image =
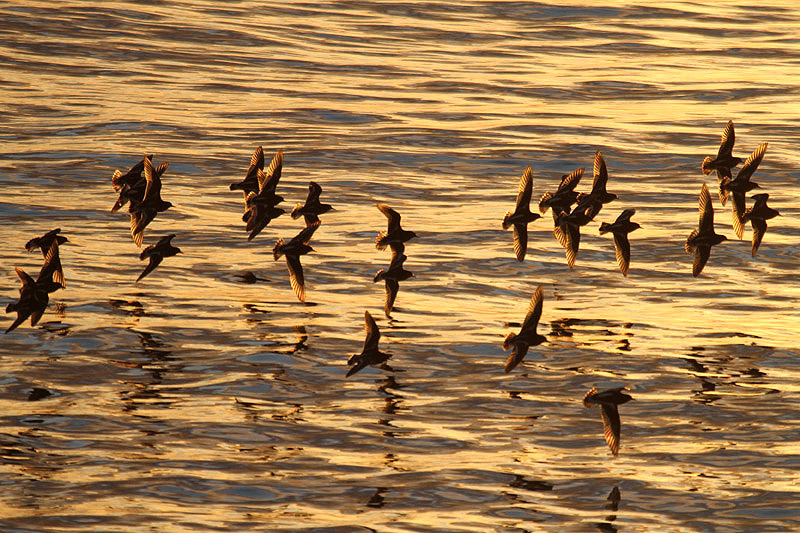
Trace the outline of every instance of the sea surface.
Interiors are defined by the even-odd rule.
[[[17,266],[36,277],[43,257],[23,249],[29,239],[57,227],[70,241],[60,248],[67,288],[53,293],[43,318],[0,337],[0,530],[8,532],[449,532],[771,532],[800,530],[800,203],[800,8],[796,2],[461,1],[457,2],[28,1],[0,3],[0,306],[17,300]],[[584,229],[576,266],[570,271],[548,213],[530,224],[527,257],[519,263],[501,219],[513,207],[521,174],[531,164],[534,202],[579,166],[587,170],[577,190],[588,192],[597,150],[608,164],[608,191],[619,195]],[[770,146],[753,178],[782,216],[772,219],[757,256],[751,257],[749,225],[740,241],[716,195],[717,177],[701,174],[702,158],[715,155],[727,120],[735,122],[735,155],[745,157],[764,141]],[[110,177],[140,161],[145,152],[168,164],[161,196],[174,204],[145,230],[145,246],[172,232],[182,252],[136,283],[145,264],[131,239],[127,211],[109,212],[116,198]],[[283,149],[282,215],[248,243],[241,194],[228,185],[242,180],[256,146],[263,146],[267,160]],[[306,196],[309,180],[323,186],[322,201],[332,204],[303,259],[308,303],[300,303],[291,289],[285,260],[273,260],[274,241],[294,237],[305,224],[287,213]],[[391,320],[383,314],[384,286],[372,278],[392,257],[373,242],[387,222],[375,204],[390,204],[418,236],[406,246],[406,268],[416,276],[402,283]],[[697,279],[683,242],[698,223],[698,197],[704,181],[711,190],[717,232],[727,236]],[[539,332],[548,338],[507,375],[503,338],[519,328],[538,285],[545,293]],[[614,458],[604,440],[600,409],[581,403],[589,389],[627,386],[634,400],[621,406],[621,452]],[[363,347],[365,310],[376,317],[390,369],[370,367],[346,379],[347,359]],[[617,269],[612,237],[597,230],[629,207],[636,209],[630,274],[624,278]]]

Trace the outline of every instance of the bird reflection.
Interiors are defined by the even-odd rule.
[[[248,284],[253,284],[259,281],[268,282],[271,280],[265,278],[259,277],[251,271],[247,271],[241,274],[236,274],[235,277],[240,278],[241,282]]]
[[[542,481],[529,479],[521,475],[514,475],[514,479],[509,484],[510,487],[532,491],[549,491],[553,490],[554,485]]]
[[[121,391],[124,403],[123,411],[128,412],[138,410],[137,400],[145,400],[149,406],[170,406],[170,401],[162,398],[159,386],[163,380],[163,362],[170,360],[172,351],[165,348],[165,343],[151,333],[129,329],[138,336],[141,347],[141,352],[149,361],[130,365],[119,363],[125,366],[132,366],[148,373],[150,377],[150,381],[129,381],[124,383],[133,387],[129,390]]]
[[[621,499],[621,495],[618,486],[614,486],[607,498],[607,502],[605,505],[605,509],[615,513],[617,512]],[[617,518],[616,514],[605,517],[607,522],[613,522]]]
[[[308,335],[305,326],[299,325],[301,326],[293,326],[292,329],[297,335],[297,339],[289,351],[289,353],[294,353],[302,350],[303,351],[308,350],[308,346],[306,342],[308,339]]]
[[[108,302],[113,308],[122,312],[127,315],[137,317],[148,316],[143,306],[140,302],[135,300],[131,301],[112,299]]]
[[[380,508],[384,507],[385,504],[384,497],[381,495],[387,491],[387,489],[383,487],[379,487],[367,503],[367,507]]]
[[[395,428],[392,423],[394,414],[403,409],[399,404],[405,398],[389,389],[402,389],[404,386],[397,383],[393,375],[388,375],[376,389],[377,391],[386,395],[382,412],[390,416],[378,419],[378,424],[388,428]],[[390,430],[386,430],[382,432],[383,436],[390,438],[397,438],[398,432]]]

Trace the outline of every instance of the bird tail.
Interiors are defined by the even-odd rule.
[[[693,254],[695,251],[695,247],[689,242],[697,235],[698,231],[699,230],[695,229],[690,234],[685,244],[685,249],[688,254]]]
[[[508,334],[504,340],[503,344],[503,348],[504,350],[508,350],[511,345],[512,341],[518,336],[514,333],[512,332]]]
[[[597,390],[594,386],[584,397],[583,402],[585,407],[590,407],[592,406],[592,402],[590,400],[591,397],[597,394]]]
[[[114,190],[118,192],[122,187],[121,178],[123,175],[121,171],[119,170],[115,170],[114,174],[112,176],[112,185],[114,189]]]
[[[548,207],[546,203],[551,197],[552,199],[552,194],[549,192],[545,192],[541,197],[539,203],[539,209],[541,213],[545,213]]]
[[[387,235],[387,231],[383,231],[381,232],[380,232],[376,239],[376,248],[379,250],[383,250],[387,247],[387,243],[385,240]]]
[[[702,163],[702,171],[704,175],[708,175],[712,172],[713,168],[709,167],[712,160],[712,158],[707,156],[708,157],[705,157]]]
[[[599,231],[602,234],[606,233],[610,231],[611,231],[611,224],[603,222],[600,226]]]
[[[283,254],[282,249],[281,251],[282,247],[287,243],[281,238],[279,238],[275,245],[273,249],[273,255],[275,260],[279,259]]]
[[[296,219],[303,215],[300,211],[304,206],[304,204],[297,204],[292,210],[290,214],[291,218]]]
[[[728,199],[729,193],[727,189],[725,189],[725,185],[727,185],[731,180],[727,177],[723,177],[719,179],[719,196],[721,205],[725,206]]]
[[[512,212],[508,211],[505,215],[502,224],[503,229],[506,230],[511,226],[511,222],[509,222],[510,217],[512,216]]]

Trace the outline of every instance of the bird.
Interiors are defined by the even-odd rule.
[[[402,243],[398,247],[392,246],[393,252],[392,259],[389,267],[385,270],[379,270],[374,277],[373,282],[385,280],[386,294],[384,310],[387,317],[389,318],[399,289],[399,282],[404,281],[415,275],[413,273],[403,268],[403,264],[407,257],[403,254]]]
[[[142,179],[142,173],[144,169],[144,158],[134,165],[124,174],[119,170],[115,170],[112,176],[112,186],[117,193],[126,185],[131,187]],[[152,160],[153,154],[145,155],[145,158]]]
[[[554,215],[556,212],[555,225],[553,234],[562,246],[564,247],[568,266],[571,270],[576,262],[580,241],[580,227],[589,223],[592,219],[592,213],[595,207],[592,199],[584,196],[584,200],[577,205],[571,212],[562,210],[558,207],[554,208]]]
[[[378,346],[380,338],[380,332],[375,321],[368,311],[365,311],[365,326],[366,336],[361,354],[354,354],[349,359],[347,364],[351,366],[345,377],[349,377],[358,372],[369,365],[377,365],[385,363],[392,355],[380,351]]]
[[[242,182],[238,183],[233,183],[229,185],[230,190],[242,190],[246,193],[251,192],[257,192],[259,188],[257,175],[256,171],[259,170],[263,171],[265,162],[264,154],[262,146],[258,146],[251,157],[250,165]],[[282,166],[282,151],[279,151],[277,155],[273,157],[273,163],[276,162],[276,158],[280,159],[280,163]],[[276,164],[276,168],[279,166]]]
[[[322,190],[321,186],[312,181],[309,184],[309,191],[305,203],[296,205],[291,212],[291,218],[296,219],[303,216],[307,226],[319,221],[319,215],[329,211],[333,209],[331,205],[320,203],[320,197]]]
[[[569,212],[570,206],[577,201],[578,193],[574,191],[584,173],[584,168],[579,168],[571,173],[563,176],[559,186],[555,193],[545,192],[541,197],[539,203],[539,211],[543,214],[550,208],[556,207],[563,211]],[[554,221],[558,213],[555,208],[553,213]]]
[[[590,193],[579,193],[576,200],[579,204],[585,202],[590,205],[588,213],[591,221],[599,213],[604,204],[608,203],[618,198],[617,195],[607,192],[606,187],[608,179],[608,174],[606,165],[602,154],[598,151],[595,156],[593,171],[594,176],[592,189]]]
[[[164,170],[159,173],[153,167],[152,162],[146,158],[144,160],[144,171],[146,184],[143,195],[140,201],[130,198],[131,204],[129,208],[131,235],[134,242],[137,246],[141,247],[143,241],[144,231],[145,227],[156,217],[157,213],[162,212],[173,206],[173,204],[162,199],[160,194],[162,186],[160,177]],[[158,167],[166,169],[166,163]]]
[[[286,212],[281,208],[275,206],[284,199],[275,193],[277,182],[276,173],[271,177],[261,170],[256,171],[259,182],[259,188],[258,193],[252,192],[245,192],[245,212],[242,220],[246,222],[246,230],[251,232],[247,239],[250,241],[257,235],[274,219]]]
[[[766,220],[773,218],[781,213],[770,207],[766,203],[769,197],[768,193],[760,193],[751,197],[755,202],[752,208],[746,209],[742,217],[742,224],[750,220],[753,230],[751,254],[754,258],[765,233],[767,228]]]
[[[321,222],[316,223],[306,227],[288,242],[283,239],[278,239],[273,249],[274,260],[280,259],[281,255],[286,255],[287,264],[290,276],[290,283],[296,295],[301,302],[305,303],[304,273],[300,261],[299,257],[312,251],[312,247],[308,245],[311,238],[314,233],[321,224]]]
[[[180,249],[172,245],[171,240],[177,235],[171,234],[160,238],[156,244],[146,247],[141,253],[139,257],[141,261],[149,257],[149,262],[143,271],[136,280],[137,282],[149,274],[161,263],[164,258],[174,256],[179,253],[182,253]]]
[[[710,256],[710,251],[712,246],[727,240],[726,236],[715,233],[713,221],[713,208],[707,186],[703,183],[699,199],[699,224],[698,229],[693,230],[690,234],[685,244],[685,249],[687,253],[694,254],[693,270],[692,273],[694,277],[697,277],[703,269]]]
[[[741,158],[732,156],[732,151],[735,140],[735,135],[733,122],[729,120],[724,130],[721,138],[721,142],[717,156],[713,159],[709,156],[704,158],[701,168],[704,175],[710,174],[713,170],[717,171],[719,180],[731,177],[731,169],[736,166],[741,162]],[[720,198],[722,205],[725,205],[727,197],[723,198],[722,193],[720,193]]]
[[[532,222],[542,217],[537,213],[530,212],[530,202],[532,194],[532,167],[528,166],[524,171],[520,180],[515,209],[513,212],[507,212],[503,220],[502,225],[504,230],[513,225],[514,239],[514,249],[517,260],[522,262],[526,254],[527,244],[527,226],[529,222]]]
[[[605,439],[613,455],[618,457],[620,441],[620,434],[621,424],[618,411],[618,406],[627,402],[633,399],[631,396],[621,391],[630,389],[626,387],[620,387],[609,389],[599,392],[593,387],[584,397],[583,402],[585,407],[590,407],[594,405],[600,405],[604,428]]]
[[[139,202],[143,199],[147,184],[146,177],[137,177],[136,173],[128,174],[129,178],[124,180],[120,178],[118,185],[115,185],[115,189],[119,194],[118,198],[112,207],[111,212],[117,211],[129,202]],[[152,172],[155,177],[159,179],[168,167],[169,163],[164,163],[154,168]],[[146,159],[152,163],[152,156],[147,156],[138,164],[132,168],[136,169],[140,164],[142,168],[138,175],[141,176],[145,166],[144,159]]]
[[[630,260],[630,246],[628,238],[628,233],[640,228],[639,223],[631,222],[631,218],[635,213],[635,209],[625,209],[618,217],[614,223],[610,224],[602,222],[598,231],[602,234],[612,232],[614,240],[617,263],[623,276],[627,276],[629,270]]]
[[[544,336],[540,335],[536,331],[542,312],[543,302],[543,290],[540,284],[531,299],[527,313],[521,327],[519,334],[509,333],[504,340],[503,345],[503,350],[513,349],[507,360],[505,366],[505,372],[508,373],[516,367],[523,359],[527,353],[529,347],[538,345],[547,340]]]
[[[46,257],[51,245],[55,241],[59,246],[69,241],[66,236],[58,235],[62,229],[56,228],[39,237],[32,238],[26,243],[25,247],[27,251],[32,252],[38,248],[41,250],[43,257]],[[63,289],[66,287],[65,282],[62,265],[60,261],[60,257],[58,253],[53,261],[53,280],[62,285]]]
[[[56,270],[56,265],[60,265],[58,241],[54,239],[49,248],[36,281],[20,268],[14,268],[23,285],[19,290],[20,296],[17,302],[9,303],[6,308],[6,313],[17,312],[17,319],[6,329],[5,333],[8,333],[16,328],[29,317],[31,318],[31,327],[35,326],[43,314],[49,302],[49,294],[63,287],[60,283],[54,280],[54,274]]]
[[[380,232],[376,239],[376,248],[380,250],[385,250],[386,246],[395,243],[404,243],[417,236],[415,232],[402,229],[400,224],[401,220],[401,216],[392,208],[385,204],[380,203],[376,206],[388,218],[388,226],[386,231]]]
[[[735,179],[730,179],[724,178],[720,184],[720,195],[730,193],[732,200],[732,215],[733,229],[740,240],[743,236],[743,224],[741,220],[745,210],[745,194],[755,188],[759,188],[759,185],[754,182],[750,181],[750,179],[762,160],[768,147],[768,143],[763,143],[754,150],[746,160],[737,174]]]

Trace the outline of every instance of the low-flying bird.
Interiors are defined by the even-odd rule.
[[[383,365],[392,355],[380,351],[378,346],[380,338],[380,332],[375,321],[368,311],[365,311],[365,324],[366,336],[361,354],[355,354],[349,358],[348,363],[351,367],[345,377],[349,377],[370,365]]]
[[[570,206],[577,201],[578,193],[574,190],[580,181],[584,172],[584,168],[579,168],[571,173],[563,176],[559,186],[554,193],[546,192],[541,196],[539,203],[539,209],[541,213],[545,213],[548,208],[553,208],[553,215],[554,221],[560,211],[570,212]]]
[[[718,175],[719,180],[731,177],[731,169],[736,166],[742,161],[741,158],[732,156],[732,151],[735,141],[735,135],[733,122],[729,120],[723,132],[720,145],[717,156],[713,159],[709,156],[705,157],[702,163],[702,171],[705,176],[716,170]],[[725,201],[720,194],[722,205],[725,205]]]
[[[49,302],[49,294],[64,287],[53,279],[57,264],[60,265],[58,242],[55,238],[49,248],[42,267],[36,281],[20,268],[14,268],[22,284],[19,290],[20,295],[18,301],[9,303],[6,308],[6,313],[17,312],[17,318],[7,329],[4,333],[8,333],[16,328],[29,317],[31,318],[31,327],[35,326],[43,314]]]
[[[130,204],[129,208],[131,235],[134,242],[138,247],[142,245],[145,227],[156,217],[157,213],[165,211],[174,205],[161,198],[162,183],[160,177],[168,163],[159,166],[160,172],[155,170],[150,159],[144,158],[144,164],[145,186],[141,200],[130,198]]]
[[[285,254],[290,277],[290,283],[296,295],[301,302],[305,302],[304,274],[302,266],[300,262],[300,256],[313,251],[312,247],[308,245],[312,236],[321,223],[319,222],[306,227],[288,242],[283,239],[279,239],[276,243],[273,249],[274,260],[278,259]]]
[[[621,391],[626,390],[630,390],[625,387],[613,388],[599,392],[593,387],[584,397],[583,402],[585,407],[590,407],[598,404],[601,408],[601,413],[603,421],[605,439],[613,455],[617,456],[619,452],[621,424],[618,411],[618,406],[632,400],[631,396]]]
[[[331,204],[324,204],[320,202],[320,197],[322,190],[321,186],[313,181],[309,183],[309,191],[305,203],[296,205],[291,212],[291,218],[296,219],[303,215],[307,227],[320,220],[318,216],[332,209]]]
[[[612,224],[605,223],[601,223],[599,230],[601,234],[609,232],[613,234],[617,262],[622,275],[627,276],[629,270],[630,260],[630,245],[628,237],[628,233],[640,228],[639,223],[631,222],[631,218],[635,213],[635,209],[625,209]]]
[[[516,257],[519,262],[523,261],[526,254],[527,246],[527,227],[528,223],[541,218],[540,214],[530,212],[530,202],[532,194],[532,169],[529,165],[524,171],[520,180],[517,198],[514,212],[507,212],[503,220],[502,225],[504,230],[513,225],[513,229],[514,239],[513,244]]]
[[[258,170],[263,171],[265,162],[263,149],[262,146],[258,146],[251,157],[250,165],[247,170],[245,178],[240,183],[233,183],[229,185],[230,190],[240,190],[244,191],[245,195],[249,192],[257,192],[259,188],[257,173]],[[282,151],[279,152],[272,161],[275,162],[275,158],[279,157],[282,164]]]
[[[720,185],[720,195],[730,193],[732,200],[732,217],[733,229],[740,240],[743,236],[743,228],[742,217],[746,208],[745,201],[745,194],[755,188],[760,188],[757,183],[750,181],[750,179],[764,157],[768,143],[764,143],[754,150],[744,163],[734,179],[723,179]]]
[[[755,202],[752,208],[746,209],[742,217],[743,224],[750,220],[753,229],[751,253],[754,258],[765,233],[767,229],[766,221],[780,214],[778,211],[770,207],[766,203],[769,197],[768,193],[760,193],[751,197]]]
[[[701,273],[710,256],[711,247],[728,239],[725,235],[715,234],[713,221],[714,215],[709,192],[707,186],[703,183],[699,199],[699,227],[691,232],[685,244],[685,249],[687,253],[694,254],[693,269],[693,276],[696,277]]]
[[[177,235],[171,234],[160,238],[158,242],[145,248],[141,253],[139,257],[141,261],[149,257],[149,262],[143,271],[136,280],[137,282],[149,274],[162,262],[164,258],[174,256],[179,253],[182,253],[180,249],[172,245],[171,240]]]
[[[39,237],[32,238],[26,243],[25,247],[27,251],[32,252],[39,248],[42,254],[45,259],[49,250],[54,240],[59,246],[69,241],[66,236],[59,235],[61,228],[56,228]],[[56,254],[52,264],[53,274],[53,280],[62,285],[62,288],[66,288],[62,265],[60,259],[60,254]]]
[[[543,304],[543,290],[540,284],[531,299],[527,313],[521,327],[519,334],[509,333],[504,340],[503,345],[503,350],[513,349],[507,360],[505,366],[505,372],[508,373],[516,367],[523,359],[528,351],[529,347],[539,345],[547,339],[536,331],[542,312]]]
[[[399,289],[399,282],[406,280],[415,275],[403,267],[403,263],[408,258],[403,253],[401,247],[404,245],[400,244],[396,249],[393,245],[393,253],[391,262],[389,268],[385,270],[381,269],[376,274],[373,281],[376,282],[381,280],[385,281],[386,294],[384,310],[387,317],[389,318]]]
[[[381,232],[376,239],[376,249],[383,250],[388,245],[397,243],[402,244],[417,236],[415,232],[402,229],[401,224],[401,216],[393,209],[387,205],[378,203],[377,208],[388,218],[388,225],[387,230]]]
[[[579,193],[577,197],[578,204],[586,203],[589,207],[587,213],[591,221],[599,213],[604,204],[608,203],[618,198],[616,194],[608,193],[606,189],[608,180],[608,176],[607,167],[601,152],[596,152],[593,168],[593,185],[590,193]]]

